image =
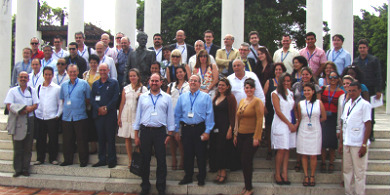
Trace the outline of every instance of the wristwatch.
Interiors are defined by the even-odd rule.
[[[367,145],[366,144],[362,144],[362,148],[363,147],[367,148]]]

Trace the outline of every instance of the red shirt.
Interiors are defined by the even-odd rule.
[[[44,57],[44,53],[38,49],[37,53],[33,54],[32,53],[31,59],[38,58],[39,59],[43,59]]]
[[[323,92],[321,96],[321,99],[325,108],[326,111],[330,111],[334,113],[337,113],[338,104],[338,100],[341,95],[344,94],[344,91],[342,90],[336,92],[332,91],[329,91],[329,87],[327,87]],[[333,99],[332,97],[333,95]]]

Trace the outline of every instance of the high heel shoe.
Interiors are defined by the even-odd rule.
[[[310,181],[310,177],[309,176],[305,176],[304,179],[303,184],[302,182],[303,186],[307,187],[308,185],[309,187]],[[307,183],[306,180],[306,179],[308,179]]]
[[[282,175],[283,174],[280,174],[281,179],[284,185],[289,185],[292,183],[290,181],[286,180],[285,181]]]
[[[283,185],[283,183],[284,185],[283,180],[281,181],[277,181],[276,176],[275,174],[274,177],[274,178],[277,185]]]
[[[218,183],[221,176],[219,175],[217,175],[217,178],[213,180],[214,183]]]
[[[314,187],[316,184],[315,179],[314,181],[315,177],[316,176],[310,176],[310,184],[308,184],[312,187]]]

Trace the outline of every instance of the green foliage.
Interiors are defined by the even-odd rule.
[[[64,11],[67,8],[59,8],[61,7],[54,8],[48,5],[46,1],[40,1],[39,18],[39,24],[40,26],[47,25],[53,25],[57,23],[60,23],[64,14],[66,18],[68,14],[68,13]]]

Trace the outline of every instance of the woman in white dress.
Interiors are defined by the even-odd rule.
[[[297,126],[295,118],[296,114],[294,103],[293,93],[290,91],[292,80],[292,76],[287,73],[283,73],[279,79],[279,84],[276,90],[272,92],[272,102],[275,112],[274,117],[271,128],[271,147],[277,151],[275,162],[276,163],[275,170],[275,180],[278,185],[289,185],[290,183],[287,177],[287,168],[289,156],[289,149],[296,147],[296,133]],[[282,172],[280,171],[282,166]]]
[[[186,68],[183,66],[180,66],[176,67],[175,72],[176,81],[169,84],[168,87],[167,93],[171,95],[172,100],[173,110],[174,110],[180,95],[189,91],[190,90],[189,85],[187,81],[187,75]],[[177,147],[179,147],[180,155],[180,162],[179,169],[183,169],[184,167],[183,168],[184,155],[183,146],[181,142],[177,142],[176,139],[170,139],[169,144],[170,142],[170,149],[172,157],[172,169],[175,170],[177,169],[177,162],[176,153]]]
[[[125,138],[126,149],[129,160],[129,169],[131,164],[132,156],[131,157],[132,150],[132,146],[131,139],[134,139],[134,134],[133,123],[135,119],[135,115],[137,106],[138,98],[142,93],[147,92],[147,88],[141,84],[140,74],[138,69],[133,68],[129,71],[129,75],[130,84],[124,87],[123,90],[119,109],[118,120],[119,131],[118,129],[118,136]]]
[[[326,112],[323,104],[321,100],[317,100],[314,84],[310,83],[303,84],[303,91],[305,98],[305,100],[300,101],[298,105],[298,119],[299,129],[297,137],[297,153],[301,154],[302,160],[302,165],[305,177],[303,182],[303,186],[315,186],[315,172],[317,164],[317,155],[321,155],[322,141],[322,135],[321,122],[326,121]],[[308,176],[308,158],[310,155],[310,159],[311,177]]]

